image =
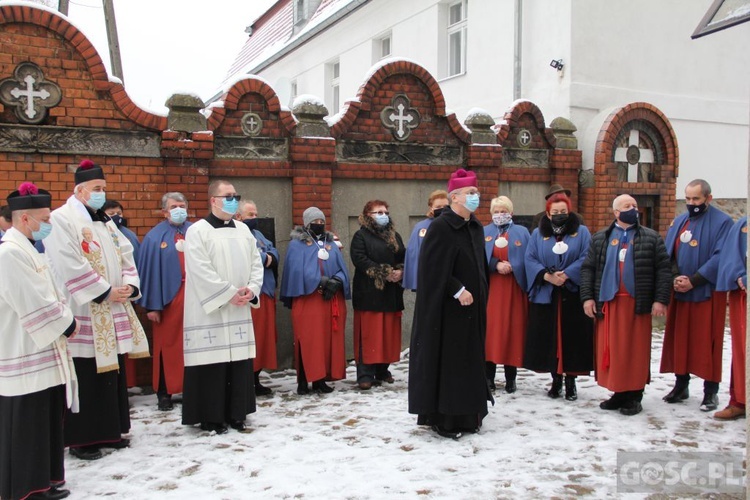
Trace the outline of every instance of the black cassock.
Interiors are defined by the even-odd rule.
[[[484,233],[482,224],[472,215],[468,221],[449,209],[432,223],[420,249],[415,320],[411,341],[409,369],[409,412],[418,415],[418,425],[437,425],[449,431],[472,431],[477,429],[488,412],[487,401],[493,401],[485,378],[485,343],[486,309],[488,290],[488,269],[484,251]],[[472,294],[474,301],[470,306],[463,306],[453,297],[463,285]]]
[[[64,474],[63,418],[66,408],[65,385],[60,385],[33,393],[10,397],[0,396],[0,418],[3,424],[0,434],[0,497],[12,499],[22,498],[31,493],[47,490],[53,484],[60,483],[65,479]]]

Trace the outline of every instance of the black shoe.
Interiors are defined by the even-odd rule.
[[[376,376],[375,379],[378,382],[384,382],[390,384],[394,384],[395,380],[390,372],[385,373],[387,374]]]
[[[714,411],[717,409],[719,401],[718,400],[718,395],[714,393],[710,394],[704,393],[704,397],[702,402],[700,406],[700,410],[706,412],[710,411]]]
[[[167,395],[158,398],[158,411],[170,411],[174,408],[172,400],[171,395]]]
[[[330,393],[334,391],[333,387],[328,386],[324,380],[319,380],[321,381],[313,382],[312,387],[313,385],[313,391],[319,394],[325,394]]]
[[[241,420],[233,420],[229,422],[230,427],[240,432],[245,432],[247,429],[245,422]]]
[[[299,395],[306,395],[310,393],[310,391],[309,387],[307,383],[300,383],[298,384],[297,393]]]
[[[80,447],[70,447],[70,454],[73,456],[82,460],[96,460],[101,459],[103,455],[98,446],[82,446]]]
[[[553,377],[552,385],[547,393],[548,397],[555,399],[561,397],[562,385],[562,375],[554,374]]]
[[[515,393],[517,389],[515,379],[511,380],[506,380],[505,387],[505,391],[510,394]]]
[[[431,429],[436,432],[439,436],[456,440],[460,439],[463,435],[462,432],[454,431],[448,431],[437,425],[431,425]]]
[[[638,414],[642,411],[642,405],[640,401],[632,400],[627,400],[622,406],[619,411],[622,415],[631,416]]]
[[[258,382],[255,386],[255,392],[256,396],[267,396],[272,394],[274,392],[268,387],[264,386],[259,383]]]
[[[201,424],[200,428],[205,431],[212,432],[216,432],[217,436],[228,432],[227,427],[223,424],[206,422]]]
[[[126,438],[121,438],[119,441],[106,443],[101,443],[99,446],[103,448],[121,449],[129,447],[130,443],[130,440]]]
[[[61,489],[56,486],[52,486],[49,490],[32,494],[27,497],[26,496],[27,500],[59,500],[67,497],[70,495],[70,491],[65,489]]]
[[[674,387],[667,395],[663,397],[663,400],[668,403],[673,404],[688,399],[689,395],[689,382],[685,382],[680,380],[677,380]]]
[[[626,402],[620,393],[615,393],[612,397],[604,401],[599,404],[600,409],[607,410],[618,410],[622,408],[626,405]]]
[[[565,399],[568,401],[573,401],[577,400],[576,376],[565,376]]]
[[[493,379],[487,379],[487,384],[490,391],[494,393],[495,391],[496,393],[496,385]]]

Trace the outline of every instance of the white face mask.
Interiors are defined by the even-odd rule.
[[[499,226],[509,224],[512,220],[512,215],[509,213],[496,213],[492,215],[493,223]]]

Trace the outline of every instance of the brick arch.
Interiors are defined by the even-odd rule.
[[[117,107],[128,119],[145,128],[161,131],[167,129],[167,118],[142,109],[130,99],[122,84],[110,81],[101,58],[90,40],[74,25],[63,16],[52,10],[28,5],[5,5],[0,8],[0,25],[14,23],[24,23],[36,25],[56,33],[70,44],[84,60],[91,75],[94,88],[98,91],[108,91]]]
[[[544,116],[538,106],[533,102],[526,100],[519,100],[514,102],[511,106],[505,113],[500,123],[496,128],[498,140],[498,143],[504,146],[508,146],[507,142],[512,139],[511,131],[518,127],[524,115],[530,115],[539,133],[546,142],[547,147],[552,148],[556,148],[556,139],[551,129],[545,126]]]
[[[264,79],[249,74],[248,76],[237,81],[218,99],[224,103],[223,106],[217,106],[212,108],[208,121],[209,130],[217,130],[221,125],[229,112],[235,111],[238,109],[241,99],[248,94],[253,93],[258,94],[264,99],[266,107],[269,112],[278,114],[281,122],[289,133],[293,133],[296,126],[296,122],[291,112],[287,109],[282,109],[280,101],[274,89]]]
[[[679,165],[679,154],[676,135],[667,117],[654,105],[643,102],[635,102],[614,110],[610,114],[605,120],[597,138],[595,150],[595,172],[599,168],[604,168],[605,164],[613,159],[616,140],[621,130],[630,122],[634,120],[642,120],[650,124],[657,132],[664,148],[663,152],[666,158],[664,163],[674,168],[674,176],[677,177]]]
[[[635,102],[612,110],[604,120],[599,130],[594,146],[593,176],[580,189],[584,217],[592,229],[600,229],[612,222],[611,203],[615,196],[625,193],[633,195],[639,202],[639,208],[648,210],[651,227],[664,235],[675,214],[676,182],[679,164],[679,151],[676,135],[668,118],[654,105],[644,102]],[[661,162],[654,162],[655,178],[650,182],[629,183],[617,180],[617,164],[614,160],[614,156],[617,140],[628,127],[633,127],[647,134],[651,141],[655,142],[655,156]],[[640,122],[644,126],[635,126],[634,121]]]
[[[334,138],[338,138],[350,128],[361,111],[370,111],[377,91],[388,78],[400,75],[408,75],[414,77],[425,86],[432,98],[435,115],[445,118],[452,132],[464,143],[470,143],[470,133],[458,120],[454,113],[446,114],[446,104],[444,96],[438,82],[425,68],[414,62],[406,60],[391,60],[377,67],[372,71],[358,90],[356,100],[346,102],[336,121],[332,123],[331,133]]]

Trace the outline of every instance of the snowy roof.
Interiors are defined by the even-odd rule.
[[[280,0],[272,6],[251,25],[252,32],[228,72],[225,81],[239,74],[246,74],[253,71],[260,65],[277,55],[294,48],[328,27],[344,16],[371,0],[323,0],[302,29],[295,34],[293,30],[293,0]]]

